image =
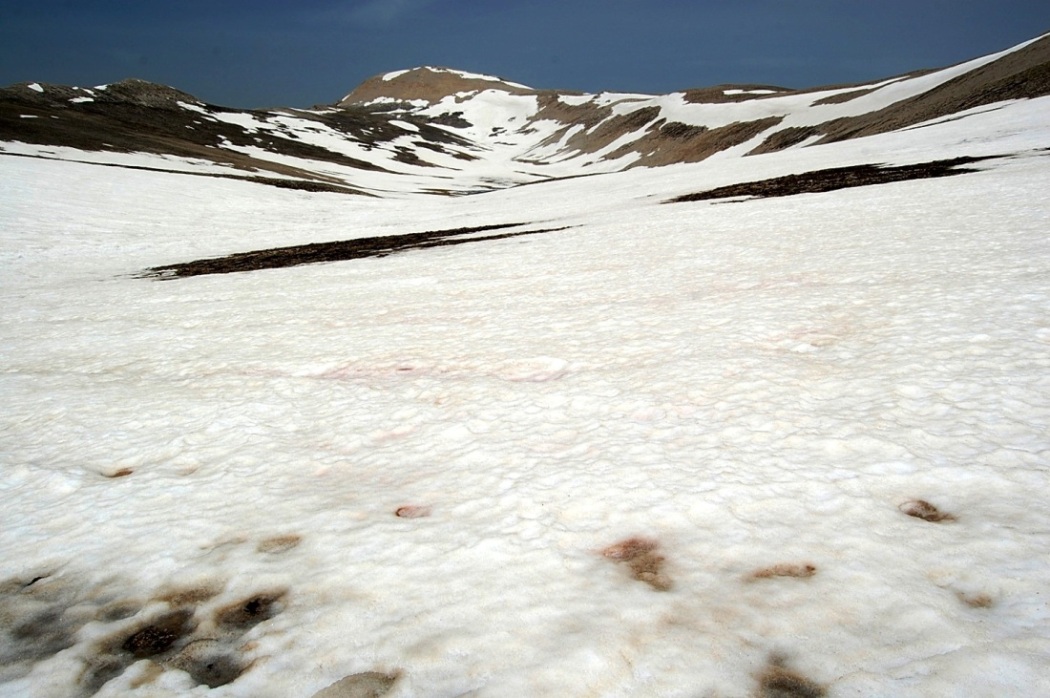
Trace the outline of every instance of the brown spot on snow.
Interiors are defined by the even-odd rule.
[[[672,583],[663,570],[665,558],[656,552],[659,546],[657,541],[639,537],[633,537],[621,541],[605,548],[600,552],[604,557],[626,566],[634,579],[644,582],[657,591],[666,591],[671,588]]]
[[[756,570],[748,575],[747,579],[752,580],[767,579],[778,577],[809,578],[816,574],[817,569],[815,565],[808,563],[779,563]]]
[[[296,547],[300,544],[302,537],[296,534],[285,534],[264,539],[259,542],[256,548],[258,552],[268,554],[280,554]]]
[[[956,594],[960,601],[972,608],[990,608],[993,604],[993,599],[989,594],[983,593],[969,593],[958,591]]]
[[[759,678],[759,698],[821,698],[826,695],[826,689],[819,684],[785,666],[783,658],[773,656]]]
[[[372,671],[368,671],[347,676],[314,694],[311,698],[380,698],[389,692],[399,677],[399,672],[389,674]]]
[[[188,586],[172,588],[155,597],[159,600],[165,601],[172,606],[179,606],[196,605],[217,595],[221,590],[221,586],[209,582]]]
[[[192,611],[185,609],[180,609],[160,616],[128,636],[121,645],[121,648],[139,659],[154,656],[165,652],[178,640],[192,631],[194,626],[191,622]]]
[[[430,507],[423,505],[404,505],[395,510],[395,515],[400,518],[414,519],[426,517],[430,515],[431,511]]]
[[[280,610],[278,602],[284,597],[287,592],[282,590],[260,593],[228,605],[218,610],[215,616],[217,624],[223,627],[245,630],[276,615]]]
[[[899,509],[904,513],[909,516],[931,522],[937,523],[957,520],[954,515],[940,510],[934,505],[925,500],[918,499],[911,500],[899,505]]]

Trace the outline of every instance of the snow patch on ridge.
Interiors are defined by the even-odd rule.
[[[412,69],[405,69],[403,70],[393,71],[385,74],[380,78],[384,81],[389,81],[394,79],[400,76],[408,73]]]
[[[729,89],[723,90],[723,94],[728,96],[741,95],[761,95],[778,94],[780,91],[765,89],[752,89],[748,90],[742,89],[733,88]]]
[[[387,73],[381,76],[382,81],[390,81],[411,72],[424,70],[436,73],[444,73],[454,75],[467,80],[478,80],[495,82],[526,90],[532,90],[531,87],[518,83],[508,81],[498,77],[490,75],[469,72],[455,69],[427,66],[421,66],[416,68],[400,70]]]
[[[210,112],[199,104],[194,104],[186,102],[181,101],[177,101],[176,104],[182,108],[188,110],[196,112],[203,114],[210,114]]]

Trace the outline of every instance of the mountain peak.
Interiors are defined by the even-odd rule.
[[[415,68],[390,72],[369,78],[342,99],[339,104],[343,106],[381,101],[410,101],[421,100],[432,103],[449,96],[461,93],[474,93],[485,90],[497,90],[515,94],[532,94],[536,92],[533,88],[493,76],[468,72],[445,67],[421,66]]]

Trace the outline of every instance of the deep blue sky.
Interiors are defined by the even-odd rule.
[[[661,92],[733,82],[802,87],[874,79],[926,67],[939,67],[993,52],[1050,31],[1050,0],[0,0],[0,86],[27,80],[89,86],[133,76],[175,86],[212,103],[238,107],[301,106],[334,102],[370,75],[420,65],[438,65],[497,75],[540,88]]]

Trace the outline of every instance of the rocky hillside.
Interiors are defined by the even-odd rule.
[[[495,77],[430,66],[372,77],[335,104],[305,109],[235,110],[205,103],[179,90],[136,80],[88,88],[23,82],[0,90],[0,147],[7,154],[70,159],[127,167],[121,153],[155,154],[155,168],[210,176],[246,178],[278,186],[381,196],[408,193],[465,194],[550,179],[702,160],[713,156],[738,157],[820,144],[918,126],[933,120],[964,117],[968,111],[994,108],[995,103],[1050,94],[1050,34],[1001,52],[944,69],[918,72],[863,84],[799,91],[767,85],[723,85],[659,95],[607,93],[584,94],[535,89]]]

